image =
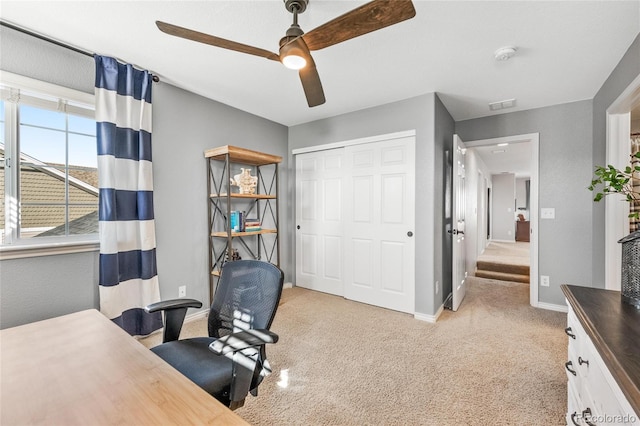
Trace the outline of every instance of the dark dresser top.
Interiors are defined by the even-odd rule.
[[[622,302],[620,292],[616,291],[570,285],[561,285],[562,290],[580,322],[635,412],[640,415],[640,310],[628,304]]]

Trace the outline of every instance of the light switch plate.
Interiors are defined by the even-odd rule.
[[[541,208],[540,211],[540,215],[541,219],[555,219],[555,208]]]

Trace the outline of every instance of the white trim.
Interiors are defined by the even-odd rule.
[[[491,242],[495,242],[508,243],[515,244],[516,242],[515,240],[511,240],[493,239],[488,240]]]
[[[444,309],[444,305],[440,305],[439,309],[438,309],[434,315],[425,314],[421,313],[414,313],[414,319],[431,323],[436,323],[439,317],[442,313]]]
[[[490,145],[495,145],[499,143],[513,143],[530,141],[531,145],[531,154],[532,164],[530,182],[531,182],[530,193],[530,228],[531,232],[530,239],[530,283],[536,283],[536,285],[530,285],[530,305],[534,307],[539,307],[538,270],[538,241],[539,235],[538,226],[539,214],[538,210],[539,196],[539,133],[524,134],[464,142],[467,148]],[[508,241],[492,239],[490,241],[498,241],[512,243],[516,241]]]
[[[283,285],[283,289],[289,289],[293,288],[293,283],[291,282],[285,282]]]
[[[0,86],[8,86],[28,92],[44,93],[53,97],[63,98],[78,103],[82,107],[86,109],[95,110],[94,93],[87,93],[73,89],[38,80],[6,71],[0,70]]]
[[[535,307],[539,307],[539,289],[538,285],[539,267],[539,255],[538,251],[539,243],[539,170],[540,163],[539,146],[539,133],[526,135],[531,137],[531,148],[532,160],[536,167],[532,167],[530,181],[530,211],[529,213],[530,225],[532,229],[530,237],[530,281],[537,284],[530,287],[530,304]]]
[[[408,137],[417,135],[415,130],[404,131],[367,137],[331,143],[296,149],[292,150],[292,155],[296,155],[300,154],[344,147],[375,142],[386,141]]]
[[[630,112],[635,106],[640,105],[640,74],[633,81],[611,105],[606,110],[607,117],[606,140],[606,163],[623,169],[629,162],[629,150],[628,139],[630,132]],[[617,241],[629,233],[628,222],[629,204],[624,202],[620,202],[621,198],[614,196],[606,196],[605,204],[605,289],[620,290],[621,280],[621,270],[622,254]]]
[[[184,324],[196,321],[207,317],[209,313],[209,308],[205,309],[203,309],[192,314],[186,316],[183,324]]]
[[[99,243],[96,236],[96,241],[87,241],[54,243],[25,244],[0,246],[0,261],[14,259],[28,258],[33,257],[77,253],[95,251],[99,251]]]
[[[507,143],[514,144],[520,142],[527,142],[539,138],[539,133],[532,133],[528,134],[524,134],[504,137],[493,138],[480,140],[476,140],[465,142],[466,148],[474,147],[490,145],[496,145],[502,143]]]
[[[621,275],[622,253],[619,247],[618,241],[629,233],[629,203],[625,202],[623,196],[616,194],[605,197],[605,289],[620,291],[621,285]],[[619,169],[624,169],[629,163],[630,146],[628,142],[630,133],[630,112],[622,114],[607,114],[607,144],[606,165],[612,165]]]
[[[561,305],[553,304],[542,302],[538,302],[537,306],[536,307],[540,309],[542,309],[560,312],[567,313],[568,309],[567,305]]]

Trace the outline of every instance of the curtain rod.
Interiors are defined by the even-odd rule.
[[[0,25],[42,40],[56,45],[93,58],[96,54],[62,42],[54,39],[32,31],[0,19]],[[160,80],[158,76],[152,73],[152,80],[155,82],[159,82]]]

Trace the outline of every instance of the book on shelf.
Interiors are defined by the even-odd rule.
[[[232,232],[242,232],[244,229],[244,212],[240,211],[231,211],[230,220],[230,228]]]
[[[261,227],[259,226],[250,226],[252,227],[246,226],[244,232],[256,232],[261,230]]]
[[[238,216],[237,211],[231,211],[230,217],[229,220],[229,225],[232,232],[237,232],[239,229],[239,225],[238,221],[239,217]]]
[[[259,227],[261,226],[261,222],[257,219],[251,219],[247,218],[245,221],[245,227],[254,227],[258,226]]]

